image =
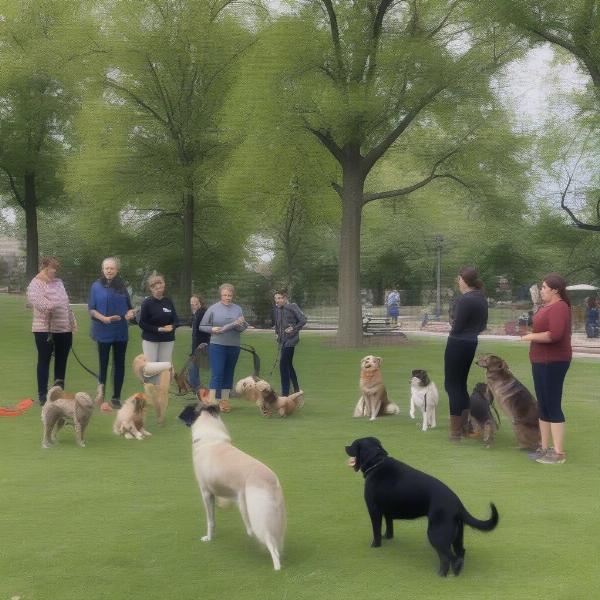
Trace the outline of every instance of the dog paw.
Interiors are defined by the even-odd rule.
[[[206,536],[202,536],[201,539],[202,542],[206,542],[211,541],[211,537],[207,535]]]
[[[42,443],[42,448],[46,449],[50,449],[51,448],[51,444],[47,443]]]

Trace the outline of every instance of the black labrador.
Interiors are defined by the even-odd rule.
[[[350,457],[349,464],[357,471],[361,470],[365,479],[364,496],[372,523],[373,533],[372,547],[381,547],[381,536],[382,518],[386,523],[385,539],[393,538],[393,519],[413,519],[424,516],[428,517],[428,539],[437,552],[440,560],[439,575],[446,577],[450,568],[457,576],[463,567],[465,552],[463,544],[463,530],[465,524],[483,531],[492,531],[498,523],[499,516],[495,505],[491,504],[491,518],[485,522],[470,515],[456,494],[441,481],[389,456],[377,438],[369,437],[355,440],[351,445],[344,448]]]

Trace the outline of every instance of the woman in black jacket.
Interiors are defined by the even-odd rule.
[[[192,331],[192,343],[191,354],[193,355],[196,350],[201,343],[210,343],[211,334],[199,330],[200,323],[206,311],[206,307],[201,296],[197,294],[193,294],[190,299],[190,307],[192,311],[191,327]],[[200,389],[201,385],[199,369],[197,362],[191,359],[188,369],[188,382],[196,394]]]
[[[487,327],[488,311],[487,300],[483,292],[483,285],[476,270],[472,267],[462,267],[458,276],[458,286],[462,295],[458,298],[454,306],[451,330],[448,337],[444,358],[445,376],[445,389],[448,395],[450,412],[450,440],[459,441],[468,431],[470,400],[467,387],[467,381],[478,343],[478,335]]]

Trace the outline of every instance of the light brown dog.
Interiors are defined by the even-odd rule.
[[[72,423],[75,431],[76,441],[80,447],[85,447],[84,433],[94,408],[94,402],[87,393],[79,392],[74,394],[65,392],[60,386],[54,386],[47,392],[47,399],[42,409],[41,416],[43,427],[42,448],[49,448],[55,443],[57,434],[66,423]]]
[[[137,393],[127,399],[117,413],[113,427],[113,432],[117,435],[121,435],[128,439],[136,439],[141,440],[152,435],[151,433],[145,430],[144,426],[147,398],[143,393]]]
[[[133,363],[133,369],[135,376],[144,384],[144,391],[148,401],[152,404],[156,412],[157,422],[160,425],[164,424],[164,420],[169,401],[169,389],[173,374],[173,369],[171,363],[151,363],[142,353],[134,358]],[[162,365],[159,371],[152,367],[157,365]]]
[[[371,355],[367,355],[361,361],[361,370],[359,383],[361,395],[355,408],[353,417],[370,417],[370,420],[375,420],[377,416],[399,414],[400,410],[396,404],[389,401],[386,389],[382,379],[380,366],[383,358]]]
[[[501,358],[492,354],[481,356],[475,363],[486,370],[486,381],[489,391],[505,413],[510,418],[519,446],[524,449],[536,449],[540,444],[541,440],[539,426],[537,401],[522,383],[516,379],[509,369],[507,363]]]
[[[302,407],[304,403],[303,391],[296,392],[288,396],[278,396],[267,381],[254,376],[249,376],[237,382],[235,387],[236,393],[255,403],[264,416],[270,416],[275,411],[282,417],[290,415],[297,409]]]

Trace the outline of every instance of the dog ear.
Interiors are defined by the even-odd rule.
[[[191,427],[191,426],[199,415],[199,413],[197,410],[197,405],[187,405],[183,410],[177,417],[184,422],[186,426]]]
[[[378,362],[378,365],[381,365],[383,363],[383,359],[384,358],[377,356],[375,357]]]

